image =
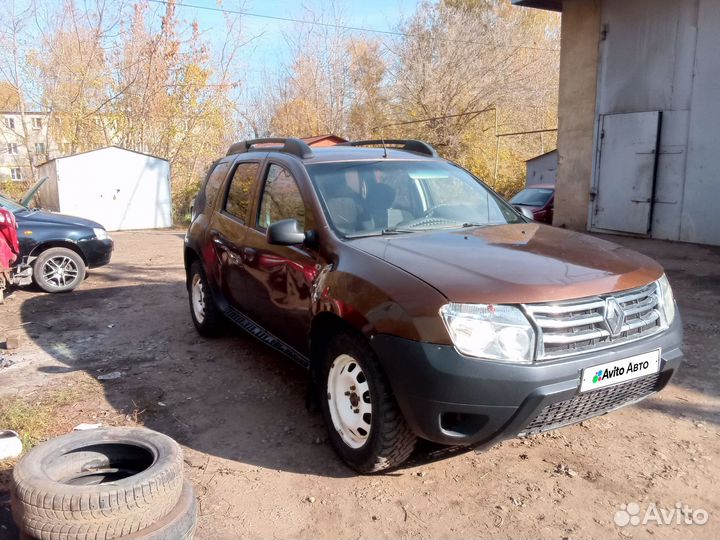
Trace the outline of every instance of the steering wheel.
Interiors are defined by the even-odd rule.
[[[422,217],[431,217],[446,218],[446,214],[445,217],[442,212],[436,216],[435,213],[439,210],[445,208],[447,209],[456,208],[463,205],[444,203],[440,203],[433,206],[424,211]]]

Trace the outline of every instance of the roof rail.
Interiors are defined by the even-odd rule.
[[[400,146],[402,150],[423,154],[433,157],[438,157],[436,150],[429,144],[419,140],[387,139],[383,140],[379,139],[377,140],[373,140],[351,141],[343,143],[340,143],[336,146],[364,146],[379,145],[384,146],[389,145],[396,146]]]
[[[312,157],[313,154],[311,148],[302,140],[295,138],[259,138],[255,139],[246,140],[235,143],[230,146],[226,155],[230,155],[254,151],[263,151],[263,148],[254,148],[255,145],[266,144],[282,144],[282,148],[273,148],[273,150],[292,154],[302,159]],[[270,150],[269,148],[264,150]]]

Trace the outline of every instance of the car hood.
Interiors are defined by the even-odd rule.
[[[525,303],[559,301],[618,291],[644,285],[661,277],[664,269],[654,260],[618,245],[595,237],[535,223],[527,223],[456,230],[419,232],[393,236],[359,238],[353,241],[352,245],[410,273],[434,287],[453,302],[476,303]]]
[[[92,228],[103,228],[101,224],[81,217],[71,216],[39,210],[35,211],[32,210],[15,216],[20,224],[45,224],[71,226],[76,226]]]

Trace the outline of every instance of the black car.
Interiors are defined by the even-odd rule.
[[[20,270],[31,266],[34,283],[47,292],[65,292],[73,290],[84,280],[86,269],[102,266],[109,263],[114,243],[103,226],[93,221],[78,217],[62,215],[28,207],[0,195],[0,206],[12,212],[15,216],[18,226],[18,235],[21,251],[19,259]],[[27,274],[21,271],[16,274],[19,278],[15,284],[24,284],[23,277],[27,278]]]

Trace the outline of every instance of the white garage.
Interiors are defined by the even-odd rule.
[[[118,147],[112,146],[70,156],[53,159],[38,167],[38,178],[48,178],[37,193],[38,201],[43,208],[93,220],[101,224],[109,231],[136,229],[164,228],[172,226],[172,207],[170,187],[170,163],[164,159]]]

